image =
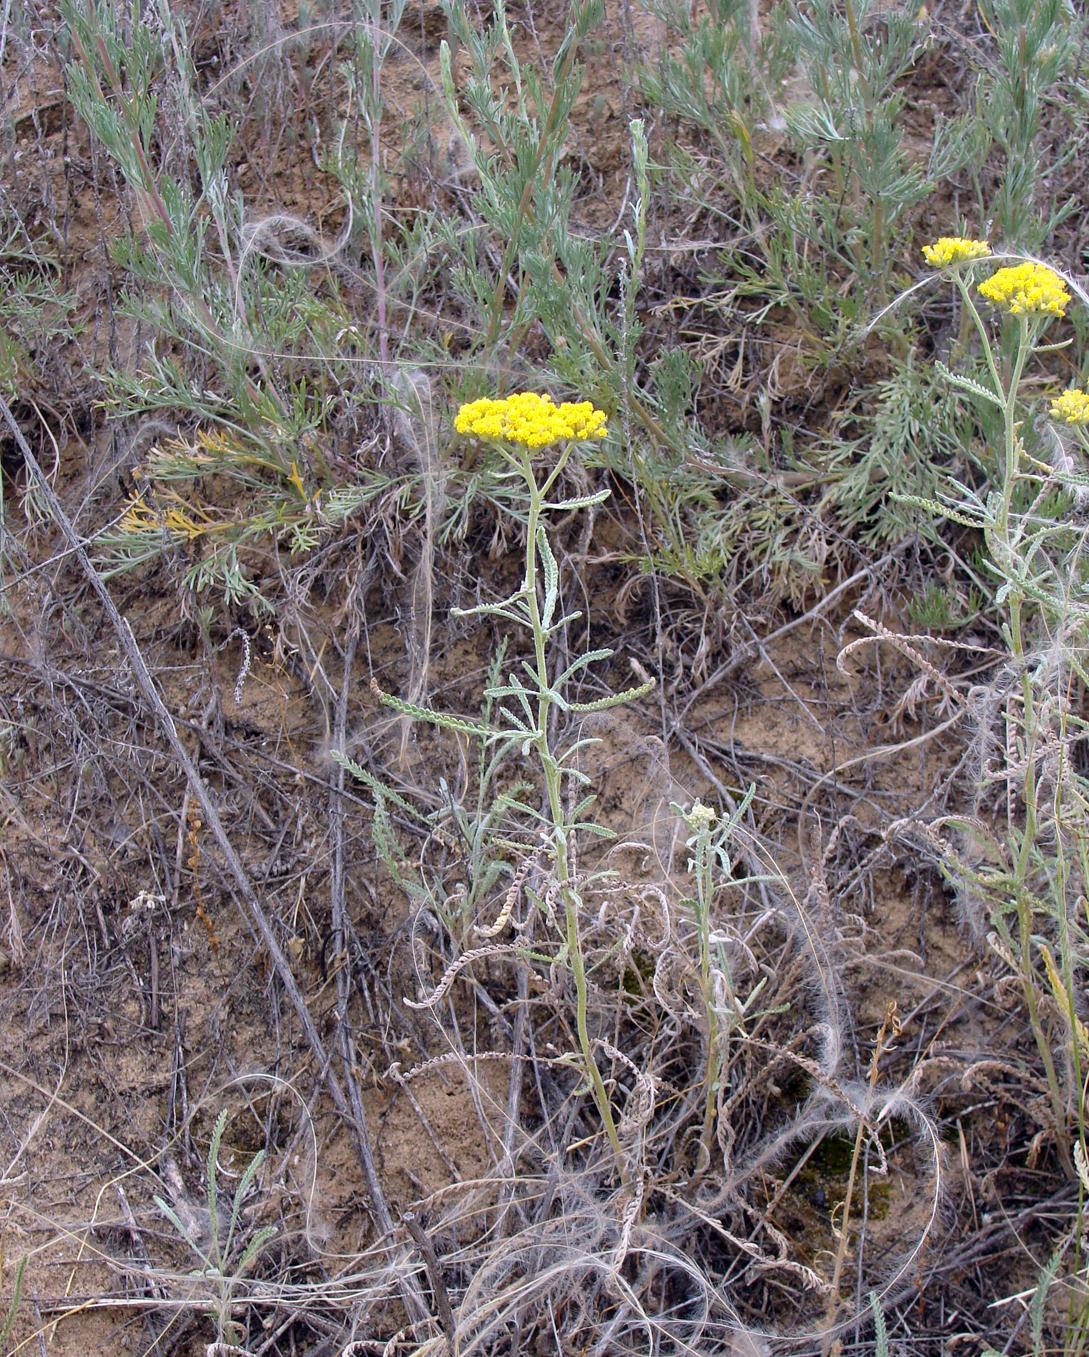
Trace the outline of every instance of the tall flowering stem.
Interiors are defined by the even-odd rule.
[[[693,854],[690,865],[694,878],[695,894],[691,901],[695,917],[699,958],[700,984],[707,1024],[707,1055],[705,1077],[704,1113],[696,1175],[700,1178],[710,1164],[715,1120],[724,1055],[720,1033],[719,1013],[715,998],[712,970],[711,910],[714,893],[713,867],[715,852],[713,833],[717,817],[713,810],[698,801],[687,811],[681,811],[682,817],[691,834],[688,844]]]
[[[688,810],[677,804],[671,806],[690,833],[685,845],[690,849],[689,871],[693,884],[693,894],[685,900],[694,918],[699,965],[699,982],[706,1025],[706,1054],[704,1080],[704,1110],[696,1167],[687,1187],[690,1194],[712,1164],[727,1045],[734,1029],[745,1021],[748,1010],[764,987],[766,979],[761,979],[743,1001],[735,988],[729,959],[721,938],[712,931],[717,880],[738,884],[729,847],[754,796],[755,787],[751,785],[726,818],[698,800]]]
[[[1065,1117],[1064,1102],[1052,1048],[1041,1017],[1034,960],[1034,898],[1030,877],[1038,831],[1039,799],[1037,764],[1041,731],[1026,638],[1026,594],[1019,554],[1022,535],[1012,512],[1016,488],[1024,479],[1024,446],[1019,435],[1018,400],[1022,378],[1042,332],[1052,318],[1064,316],[1071,297],[1058,273],[1034,261],[999,269],[976,288],[979,295],[1017,321],[1016,346],[1007,379],[999,371],[993,340],[976,304],[964,270],[954,265],[981,257],[978,253],[953,249],[946,260],[930,259],[946,266],[980,340],[990,385],[978,389],[1003,415],[1003,445],[999,484],[982,525],[987,546],[1000,578],[1004,581],[1000,596],[1007,610],[1006,640],[1020,673],[1024,822],[1020,832],[1009,889],[1016,910],[1021,983],[1031,1029],[1046,1074],[1060,1145]]]
[[[518,467],[525,482],[529,498],[527,522],[524,594],[535,655],[535,676],[538,689],[536,730],[531,744],[540,762],[552,825],[553,868],[564,910],[567,952],[576,993],[576,1030],[585,1070],[591,1082],[595,1102],[618,1164],[624,1166],[624,1156],[611,1106],[592,1047],[587,1026],[587,988],[585,958],[581,940],[579,910],[581,902],[571,873],[570,844],[571,828],[563,802],[563,768],[550,747],[550,714],[557,701],[550,679],[547,650],[549,629],[542,613],[538,591],[538,550],[549,550],[542,523],[548,491],[555,484],[568,460],[571,447],[567,445],[542,483],[538,484],[528,449],[521,448],[517,455]]]
[[[461,406],[454,425],[458,432],[487,441],[498,451],[510,473],[523,483],[526,537],[524,577],[519,591],[501,603],[460,611],[462,615],[485,613],[512,621],[531,633],[534,660],[522,670],[531,676],[529,688],[514,672],[486,694],[491,698],[513,704],[499,708],[509,729],[488,734],[488,738],[506,741],[536,755],[545,793],[552,875],[563,911],[564,931],[563,953],[570,968],[576,995],[576,1029],[581,1062],[622,1180],[627,1180],[626,1162],[610,1100],[596,1059],[588,1027],[586,963],[580,928],[581,899],[572,865],[572,838],[581,829],[601,830],[581,822],[585,799],[572,815],[565,806],[564,779],[583,785],[589,780],[571,762],[580,743],[562,750],[554,749],[551,728],[553,711],[578,714],[604,710],[646,695],[654,686],[652,682],[584,704],[564,696],[569,682],[596,660],[609,658],[610,651],[590,651],[554,674],[550,666],[550,643],[579,613],[559,617],[559,570],[546,532],[549,512],[559,509],[566,513],[603,501],[608,491],[556,503],[549,499],[577,445],[606,435],[606,416],[589,402],[555,404],[548,396],[525,392],[499,400],[483,399]],[[534,459],[547,457],[545,468],[539,472]]]

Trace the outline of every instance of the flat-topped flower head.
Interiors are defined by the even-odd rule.
[[[977,288],[981,295],[995,304],[1003,307],[1013,315],[1047,315],[1064,316],[1071,297],[1059,275],[1046,266],[1031,261],[1015,266],[1001,268]]]
[[[1089,392],[1075,388],[1068,388],[1050,404],[1050,415],[1053,420],[1072,425],[1089,424]]]
[[[923,246],[922,252],[927,262],[935,268],[940,268],[985,257],[991,254],[989,243],[983,241],[960,237],[942,237],[934,242]]]
[[[717,817],[714,810],[697,799],[688,811],[684,813],[683,818],[690,829],[697,832],[710,830],[715,824]]]
[[[475,435],[480,438],[519,444],[530,449],[539,449],[564,441],[582,441],[605,436],[607,415],[588,401],[555,403],[549,395],[523,391],[501,399],[483,398],[461,405],[454,421],[457,433]]]

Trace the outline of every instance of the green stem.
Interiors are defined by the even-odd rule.
[[[1037,998],[1037,978],[1033,962],[1034,907],[1028,881],[1038,824],[1038,789],[1036,764],[1037,724],[1032,676],[1028,667],[1023,614],[1024,595],[1014,580],[1014,549],[1010,527],[1012,502],[1019,471],[1017,397],[1021,378],[1035,338],[1026,318],[1020,315],[1017,348],[1008,389],[1000,382],[989,342],[984,347],[997,395],[1004,404],[1004,461],[998,511],[988,535],[995,562],[1008,585],[1008,637],[1011,651],[1021,675],[1024,781],[1022,792],[1025,819],[1013,874],[1012,889],[1017,912],[1022,986],[1031,1029],[1043,1064],[1052,1103],[1057,1144],[1064,1159],[1070,1158],[1064,1135],[1066,1110],[1052,1052],[1041,1020]]]
[[[960,270],[952,275],[966,309],[972,320],[981,341],[982,351],[988,366],[989,374],[997,397],[1005,406],[1008,402],[1006,391],[995,362],[989,335]]]
[[[1069,1148],[1064,1138],[1066,1111],[1054,1060],[1042,1023],[1037,998],[1037,978],[1033,962],[1034,905],[1028,883],[1038,826],[1038,790],[1036,766],[1037,721],[1032,678],[1028,668],[1023,611],[1024,595],[1016,581],[1015,544],[1011,534],[1012,503],[1020,470],[1017,409],[1018,392],[1025,367],[1033,348],[1036,332],[1025,315],[1018,316],[1018,343],[1008,385],[1004,383],[998,369],[991,339],[959,269],[952,277],[980,339],[994,393],[1003,407],[1004,437],[1001,488],[994,518],[985,535],[996,568],[1007,584],[1008,638],[1011,652],[1021,674],[1024,781],[1022,791],[1025,819],[1015,862],[1011,887],[1018,920],[1018,943],[1022,987],[1030,1026],[1045,1072],[1054,1115],[1057,1145],[1064,1160],[1069,1159]]]
[[[537,595],[537,535],[540,528],[545,496],[558,478],[567,459],[567,450],[561,453],[545,481],[538,487],[529,450],[520,450],[519,464],[529,492],[527,527],[525,590],[526,607],[534,644],[537,686],[537,728],[532,742],[541,763],[553,828],[554,870],[564,908],[567,946],[576,993],[576,1030],[583,1061],[597,1108],[614,1154],[622,1181],[626,1181],[625,1159],[605,1085],[592,1050],[587,1021],[588,995],[585,962],[579,925],[579,897],[571,881],[567,818],[563,806],[561,768],[550,748],[548,725],[553,701],[548,671],[546,637]]]
[[[1019,459],[1017,433],[1019,425],[1016,416],[1017,394],[1027,358],[1032,346],[1032,337],[1025,317],[1020,315],[1018,345],[1013,367],[1008,392],[1003,394],[999,386],[998,395],[1005,398],[1004,428],[1005,438],[1002,492],[999,517],[996,528],[1001,537],[1004,549],[1008,550],[1010,545],[1009,519],[1013,496],[1019,471]],[[1019,602],[1022,597],[1019,592],[1016,596]]]

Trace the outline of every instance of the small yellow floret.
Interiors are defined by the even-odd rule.
[[[937,269],[965,261],[986,257],[991,253],[989,244],[985,241],[959,237],[942,237],[933,243],[922,246],[922,252],[927,262]]]
[[[519,444],[531,449],[543,448],[565,440],[584,440],[604,437],[607,433],[605,412],[595,408],[590,401],[557,404],[546,394],[522,392],[500,399],[484,398],[461,405],[454,421],[457,433],[475,435],[481,438]]]
[[[1074,388],[1068,388],[1050,404],[1051,419],[1072,425],[1089,423],[1089,392]]]
[[[1059,275],[1044,265],[1027,262],[1017,266],[1001,268],[989,279],[978,286],[980,294],[997,305],[1003,306],[1013,315],[1028,314],[1064,316],[1071,297]]]
[[[131,495],[118,522],[118,528],[122,533],[137,535],[162,531],[162,524],[159,518],[148,505],[141,493]]]

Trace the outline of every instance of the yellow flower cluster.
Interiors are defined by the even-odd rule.
[[[128,534],[140,534],[161,531],[163,526],[159,518],[147,504],[142,495],[138,493],[130,496],[118,524],[119,531]],[[134,470],[134,478],[145,474],[138,468]]]
[[[548,394],[522,392],[500,399],[484,398],[461,405],[455,420],[455,428],[458,433],[519,444],[531,449],[543,448],[564,440],[582,440],[605,437],[607,415],[588,401],[556,404]]]
[[[1050,404],[1050,414],[1053,420],[1073,425],[1089,423],[1089,392],[1074,388],[1068,388]]]
[[[988,242],[959,237],[942,237],[933,243],[922,246],[922,252],[927,262],[937,269],[958,263],[988,256],[991,252]]]
[[[1045,265],[1027,262],[1016,266],[1001,268],[989,279],[978,286],[980,294],[997,305],[1002,306],[1014,315],[1026,314],[1063,316],[1071,297],[1059,275]]]
[[[159,514],[146,502],[141,493],[131,495],[118,523],[118,528],[123,534],[138,535],[166,532],[176,539],[193,539],[215,528],[205,514],[200,515],[204,522],[195,521],[191,515],[179,508],[169,508]]]

